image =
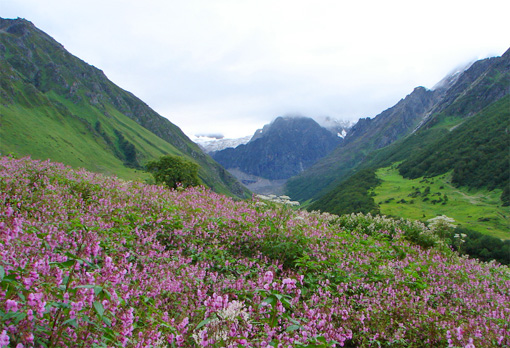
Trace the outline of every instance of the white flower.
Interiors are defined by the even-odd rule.
[[[230,302],[226,308],[219,310],[215,313],[216,317],[211,319],[200,331],[193,333],[192,337],[197,344],[210,338],[216,341],[226,341],[229,337],[230,324],[239,324],[240,320],[248,323],[249,318],[249,314],[246,309],[243,302],[234,300],[235,301]]]

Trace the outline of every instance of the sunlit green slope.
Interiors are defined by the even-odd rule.
[[[452,186],[452,173],[426,178],[406,179],[400,175],[396,166],[378,169],[376,173],[381,183],[372,190],[374,201],[378,204],[381,214],[425,221],[442,214],[455,219],[457,224],[462,227],[498,237],[502,239],[510,239],[510,207],[503,207],[500,199],[501,189],[491,191],[480,189],[476,190]]]
[[[217,163],[204,153],[176,126],[158,114],[135,96],[112,83],[101,70],[89,65],[66,51],[64,47],[26,20],[19,20],[0,19],[0,153],[12,152],[21,156],[28,155],[38,159],[50,159],[78,167],[131,179],[148,177],[141,169],[146,162],[165,154],[181,155],[200,164],[199,175],[203,182],[217,192],[240,197],[249,197],[248,191]]]

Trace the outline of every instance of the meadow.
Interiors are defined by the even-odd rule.
[[[417,221],[359,214],[339,216],[294,210],[288,206],[258,199],[238,201],[201,187],[174,190],[72,169],[54,162],[0,157],[0,347],[400,347],[506,347],[510,345],[510,269],[494,262],[486,263],[460,256],[449,248],[440,237],[450,228],[446,221],[427,226]]]
[[[503,207],[500,198],[502,190],[497,189],[492,191],[453,186],[451,182],[451,173],[430,177],[422,177],[415,179],[405,179],[399,173],[396,164],[388,167],[377,169],[376,176],[383,181],[372,191],[374,200],[379,206],[381,214],[425,221],[439,215],[445,215],[454,219],[459,226],[506,240],[510,239],[510,207]]]

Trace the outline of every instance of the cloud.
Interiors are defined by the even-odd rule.
[[[3,0],[2,15],[8,17],[25,17],[65,46],[70,52],[103,70],[112,81],[135,94],[190,135],[201,133],[221,133],[228,137],[247,135],[279,115],[294,112],[311,116],[324,115],[345,119],[373,116],[391,106],[419,85],[430,88],[455,67],[476,59],[501,54],[508,48],[507,21],[510,5],[504,0],[486,0],[481,6],[479,2],[432,0],[420,3],[399,0],[343,2],[328,0],[318,2],[281,0],[214,1],[202,0],[177,1],[171,0],[128,1],[124,0],[80,0],[71,2],[63,0],[23,0]]]

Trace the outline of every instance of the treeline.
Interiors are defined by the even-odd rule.
[[[352,175],[329,192],[310,205],[309,210],[316,210],[325,211],[334,214],[340,215],[355,212],[378,214],[379,208],[369,191],[374,188],[382,182],[375,173],[375,169],[369,168],[360,171]]]
[[[466,254],[472,258],[476,258],[482,261],[489,261],[494,260],[501,263],[501,264],[510,265],[510,240],[504,240],[491,236],[483,234],[479,232],[457,227],[451,234],[450,239],[453,248],[462,254]]]
[[[468,120],[439,140],[429,145],[421,151],[417,151],[399,166],[400,175],[411,179],[423,176],[436,176],[453,170],[452,181],[456,186],[465,186],[473,188],[504,189],[504,194],[500,197],[505,205],[510,205],[509,189],[510,181],[510,136],[509,132],[510,116],[510,98],[503,98],[499,102],[485,110],[479,115]]]

